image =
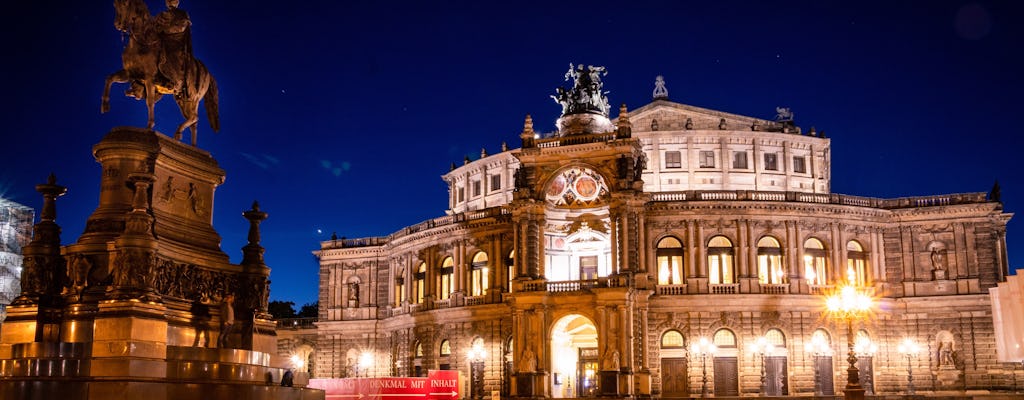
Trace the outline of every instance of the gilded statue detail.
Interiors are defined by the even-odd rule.
[[[198,104],[203,101],[210,125],[214,131],[219,130],[218,93],[216,82],[204,65],[192,54],[191,33],[191,21],[187,13],[178,7],[180,0],[166,0],[167,9],[154,16],[150,14],[144,0],[115,0],[115,28],[126,34],[128,39],[122,55],[123,69],[107,76],[102,97],[101,112],[109,111],[109,93],[112,83],[128,83],[127,96],[146,101],[148,114],[147,129],[153,129],[155,123],[154,112],[155,103],[164,95],[172,95],[185,119],[177,128],[174,137],[180,141],[184,129],[191,129],[191,142],[194,147],[197,141]]]

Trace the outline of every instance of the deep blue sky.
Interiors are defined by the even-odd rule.
[[[267,263],[273,268],[271,298],[305,303],[316,300],[318,271],[312,252],[335,231],[348,238],[382,235],[442,214],[448,202],[441,175],[466,155],[477,158],[482,147],[497,153],[503,140],[516,148],[524,114],[532,114],[539,130],[550,131],[560,109],[549,97],[560,84],[569,62],[605,65],[610,102],[635,109],[649,102],[655,75],[664,75],[673,101],[761,118],[772,118],[775,106],[791,106],[799,126],[823,130],[832,138],[833,192],[880,197],[986,191],[999,179],[1007,212],[1024,210],[1024,175],[1020,171],[1024,94],[1024,9],[1018,1],[868,2],[809,1],[805,2],[561,2],[213,1],[181,0],[192,19],[195,52],[219,81],[222,132],[214,135],[201,118],[200,147],[212,153],[227,172],[227,182],[216,191],[214,223],[223,238],[222,248],[238,263],[248,224],[240,215],[256,198],[271,217],[262,224]],[[39,209],[42,200],[33,190],[52,170],[70,191],[58,204],[64,244],[75,242],[98,201],[100,171],[90,149],[112,126],[145,124],[144,103],[123,97],[124,85],[113,87],[112,113],[98,113],[104,76],[120,69],[121,36],[114,28],[111,1],[16,1],[5,6],[3,32],[4,124],[0,195]],[[1008,229],[1011,268],[1024,267],[1024,224],[1017,218]],[[181,117],[170,98],[158,103],[157,130],[171,133]],[[148,0],[153,13],[164,4]]]

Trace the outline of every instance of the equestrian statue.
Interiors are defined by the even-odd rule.
[[[185,119],[177,128],[174,139],[181,140],[184,129],[191,129],[191,145],[196,146],[199,102],[203,100],[210,125],[214,131],[219,131],[218,94],[216,82],[204,65],[192,54],[191,37],[191,22],[187,13],[178,7],[179,0],[166,0],[167,9],[154,16],[150,14],[144,0],[114,0],[115,14],[114,27],[128,37],[122,56],[123,68],[107,77],[102,98],[101,112],[109,112],[109,93],[112,83],[129,83],[125,94],[138,100],[145,100],[148,112],[147,129],[154,129],[154,105],[164,95],[172,95]]]

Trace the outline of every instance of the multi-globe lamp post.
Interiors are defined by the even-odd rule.
[[[749,352],[755,356],[760,356],[760,396],[766,396],[767,394],[766,357],[770,355],[774,348],[771,342],[766,337],[762,336],[749,346]]]
[[[832,318],[846,323],[847,327],[848,360],[849,364],[847,382],[844,392],[844,398],[850,400],[864,400],[865,391],[859,381],[859,372],[856,366],[857,359],[854,342],[853,321],[865,319],[872,310],[873,299],[860,288],[848,285],[844,285],[825,297],[825,306],[828,313]]]
[[[482,399],[484,396],[483,387],[484,369],[486,356],[486,352],[481,343],[474,343],[469,350],[467,354],[467,358],[470,364],[471,369],[470,374],[471,382],[470,399]]]
[[[815,335],[805,345],[805,349],[806,353],[811,354],[813,358],[814,380],[814,392],[815,396],[823,396],[824,392],[822,385],[820,373],[818,366],[820,358],[829,355],[831,351],[829,344],[823,336]]]
[[[708,381],[707,377],[706,360],[707,356],[714,356],[718,348],[706,337],[703,337],[691,344],[690,351],[692,355],[699,356],[701,360],[702,374],[701,398],[705,398],[709,396]]]
[[[912,339],[906,338],[898,345],[898,352],[906,358],[907,362],[907,394],[912,396],[916,393],[913,385],[912,368],[912,359],[916,359],[920,350],[920,346],[915,342]]]

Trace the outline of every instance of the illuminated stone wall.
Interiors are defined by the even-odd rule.
[[[31,240],[32,225],[34,217],[34,213],[32,209],[16,203],[0,198],[0,322],[6,317],[5,307],[20,293],[20,281],[22,261],[21,248]]]

